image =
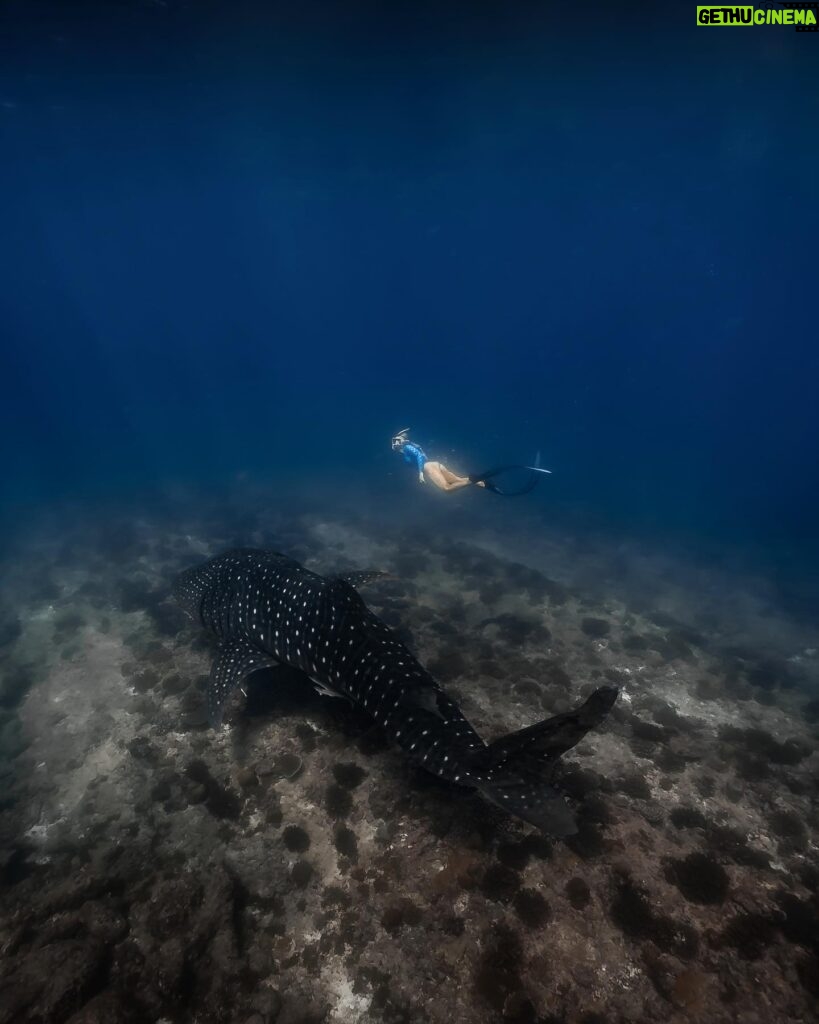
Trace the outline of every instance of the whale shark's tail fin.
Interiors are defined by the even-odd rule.
[[[618,692],[616,688],[604,687],[597,690],[579,707],[498,739],[480,752],[477,788],[487,799],[548,833],[555,835],[571,835],[577,830],[574,818],[563,798],[548,782],[550,773],[560,756],[579,742],[588,731],[596,727],[605,719],[615,702]]]

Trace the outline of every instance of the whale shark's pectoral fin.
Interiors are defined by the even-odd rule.
[[[365,570],[339,574],[334,578],[343,581],[356,589],[369,583],[381,580],[393,580],[397,578],[395,575],[389,572],[377,570]]]
[[[222,641],[219,646],[217,655],[212,665],[207,694],[209,722],[215,727],[221,724],[225,705],[233,690],[238,687],[244,678],[257,670],[277,666],[277,661],[264,651],[256,647],[243,638],[237,638]]]

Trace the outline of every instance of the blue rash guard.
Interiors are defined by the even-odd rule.
[[[399,450],[401,453],[405,462],[409,465],[416,464],[419,474],[423,474],[424,465],[428,460],[426,455],[420,447],[410,442],[405,442]]]

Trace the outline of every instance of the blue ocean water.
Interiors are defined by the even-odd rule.
[[[808,581],[816,571],[819,474],[815,285],[818,64],[816,38],[784,28],[735,31],[697,28],[690,4],[546,7],[539,4],[374,5],[211,3],[18,3],[0,11],[0,193],[4,210],[0,252],[0,426],[3,438],[3,513],[10,525],[65,499],[135,502],[180,481],[206,487],[243,475],[275,484],[284,501],[293,480],[326,481],[329,502],[337,481],[395,496],[412,481],[388,450],[389,436],[401,426],[464,472],[541,455],[554,474],[530,499],[545,520],[757,559],[771,571]]]

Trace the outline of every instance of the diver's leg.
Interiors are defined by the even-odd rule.
[[[433,461],[428,461],[424,464],[423,471],[425,480],[434,485],[440,489],[445,491],[449,489],[449,485],[441,470],[440,464]]]
[[[450,470],[442,463],[438,463],[441,472],[449,484],[463,484],[464,480],[468,482],[468,478],[462,477],[457,475]]]
[[[440,489],[448,492],[460,489],[470,484],[469,479],[464,477],[458,477],[440,463],[428,461],[424,467],[425,478]]]
[[[447,480],[450,484],[452,489],[458,489],[472,483],[484,488],[485,484],[483,480],[473,481],[469,477],[459,476],[455,474],[444,465],[439,463],[442,472]]]

